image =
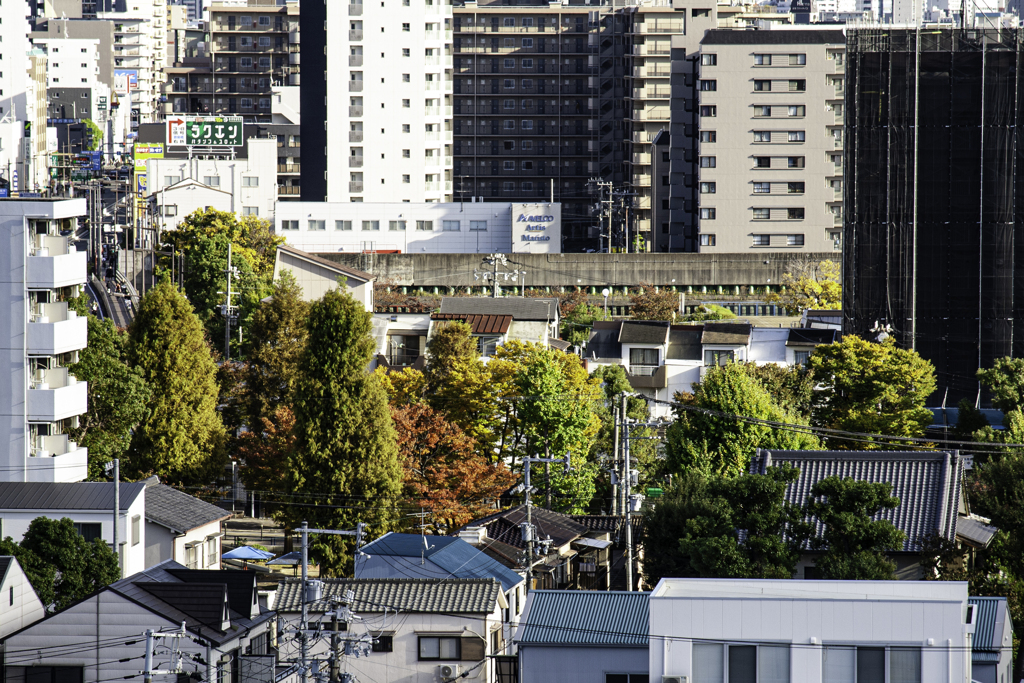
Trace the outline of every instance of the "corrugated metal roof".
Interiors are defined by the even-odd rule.
[[[739,345],[745,345],[749,343],[752,326],[747,323],[709,323],[705,323],[701,340],[702,344]]]
[[[763,474],[767,467],[784,462],[792,465],[800,471],[799,478],[786,489],[787,501],[803,505],[816,482],[831,476],[892,485],[892,494],[901,500],[897,508],[880,512],[874,519],[886,519],[907,535],[902,551],[914,552],[920,549],[920,542],[926,535],[937,534],[951,541],[955,539],[962,472],[962,458],[949,452],[847,451],[761,451],[751,460],[751,471]],[[821,534],[824,528],[818,523],[816,533]]]
[[[977,613],[975,617],[975,632],[973,640],[973,648],[974,652],[983,651],[998,651],[1002,648],[998,640],[1000,634],[996,634],[996,624],[1000,606],[1000,602],[1006,603],[1006,597],[972,597],[968,599],[969,604],[976,606]]]
[[[394,571],[390,576],[375,575],[363,572],[372,571],[371,563],[361,562],[356,564],[357,578],[430,578],[434,579],[447,577],[469,579],[491,578],[499,580],[505,592],[523,582],[524,578],[477,548],[460,538],[443,536],[423,536],[412,534],[389,533],[364,547],[364,551],[373,558],[397,560],[389,562]],[[420,564],[421,558],[430,564]],[[416,562],[409,562],[407,558],[414,558]],[[438,576],[438,570],[442,572],[442,576]]]
[[[649,626],[649,592],[535,590],[531,592],[528,605],[514,639],[521,645],[539,644],[648,647]]]
[[[30,482],[0,482],[0,510],[99,510],[112,509],[114,504],[114,491],[112,482],[86,482],[64,483]],[[122,511],[129,508],[146,487],[144,483],[121,483],[120,488],[120,503]]]
[[[987,547],[992,540],[998,529],[990,524],[986,524],[982,519],[972,515],[960,515],[957,522],[957,533],[958,537],[972,545],[978,547]]]
[[[470,326],[473,334],[503,334],[507,332],[513,319],[511,315],[487,315],[471,314],[467,315],[439,313],[435,313],[431,315],[432,320],[445,321],[456,320],[464,322]]]
[[[329,598],[342,597],[348,589],[355,594],[350,606],[354,611],[368,613],[383,612],[384,608],[409,612],[455,614],[479,613],[488,614],[496,608],[501,590],[501,584],[495,579],[323,579],[324,585],[323,598],[309,605],[310,611],[323,612],[330,608]],[[300,578],[289,578],[279,584],[278,594],[275,603],[275,610],[279,612],[296,612],[301,609]]]

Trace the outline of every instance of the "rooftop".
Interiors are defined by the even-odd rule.
[[[515,640],[521,645],[539,644],[548,645],[619,646],[648,647],[649,592],[536,590],[531,592]]]
[[[183,533],[211,523],[230,518],[231,514],[221,508],[165,485],[159,484],[157,477],[146,480],[146,519],[179,533]]]
[[[347,590],[353,591],[355,597],[348,602],[353,611],[365,613],[382,612],[386,610],[425,613],[490,614],[504,599],[501,585],[496,579],[333,579],[324,579],[323,599],[309,604],[310,612],[323,612],[330,608],[329,599],[344,596]],[[280,583],[275,608],[279,612],[298,612],[301,608],[301,578],[288,578]]]
[[[278,253],[284,253],[322,267],[348,277],[352,277],[362,282],[369,282],[373,280],[375,276],[367,272],[348,267],[292,247],[285,244],[280,244],[277,248]]]
[[[707,31],[701,41],[702,45],[816,45],[832,44],[845,46],[846,40],[843,30],[838,29],[830,30],[790,30],[782,29],[760,30],[738,29],[734,30],[726,29],[712,29]]]
[[[476,297],[445,297],[441,299],[440,314],[510,316],[518,321],[529,320],[550,321],[558,316],[558,298],[550,298],[500,297],[496,298]]]
[[[63,483],[35,482],[0,482],[0,509],[47,510],[101,510],[114,509],[114,484],[110,482],[85,482]],[[128,509],[145,489],[145,483],[121,483],[120,488],[120,503],[122,511]]]

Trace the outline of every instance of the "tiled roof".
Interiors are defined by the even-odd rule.
[[[343,597],[348,589],[354,592],[354,599],[348,602],[353,611],[367,613],[382,612],[386,609],[408,612],[454,614],[480,613],[487,614],[496,609],[501,591],[501,584],[495,579],[324,579],[323,599],[309,604],[309,610],[320,613],[329,609],[329,598]],[[300,578],[288,578],[280,583],[274,608],[279,612],[296,612],[301,609]]]
[[[626,344],[665,344],[668,340],[670,328],[670,322],[650,321],[627,321],[622,323],[619,332],[618,342]]]
[[[749,343],[752,326],[748,323],[715,323],[709,322],[704,324],[704,328],[701,340],[702,344],[745,345]]]
[[[846,451],[772,451],[762,450],[751,461],[751,472],[763,474],[767,467],[785,462],[800,470],[799,478],[787,487],[786,498],[790,503],[803,504],[817,482],[831,476],[892,485],[892,495],[900,499],[900,505],[893,510],[883,510],[875,518],[888,520],[907,536],[902,551],[913,552],[919,550],[921,540],[928,535],[937,534],[950,541],[955,540],[957,529],[957,517],[963,468],[960,456],[950,452]],[[817,524],[817,534],[823,533],[822,525]]]
[[[29,510],[103,510],[112,509],[114,504],[114,483],[103,482],[48,483],[40,482],[0,482],[0,510],[24,509]],[[145,489],[145,483],[121,483],[120,488],[120,504],[122,510],[128,509]]]
[[[957,536],[971,545],[977,547],[987,547],[999,529],[985,522],[989,521],[974,515],[959,515],[957,523]]]
[[[443,297],[441,303],[439,313],[445,314],[468,315],[472,314],[485,315],[510,315],[516,320],[539,320],[543,321],[554,320],[558,312],[558,299],[548,298],[499,297],[495,298],[479,297]]]
[[[216,506],[162,484],[150,485],[146,490],[146,519],[177,532],[182,533],[192,530],[210,523],[230,518],[231,514]]]
[[[444,313],[433,313],[430,319],[440,321],[450,321],[454,320],[464,322],[471,327],[472,334],[503,334],[507,332],[513,319],[511,315],[454,314]]]
[[[649,592],[535,590],[531,592],[528,605],[515,638],[520,645],[541,644],[550,645],[629,646],[648,647]]]
[[[539,539],[551,538],[555,546],[561,546],[587,533],[588,528],[576,521],[570,516],[533,506],[532,513],[532,522],[536,528]],[[522,539],[519,524],[526,521],[526,513],[525,506],[521,505],[472,522],[466,526],[486,526],[488,537],[519,549],[525,549],[526,545]]]
[[[496,579],[501,583],[503,590],[507,591],[525,580],[521,576],[461,538],[446,536],[422,536],[414,534],[389,533],[364,547],[363,551],[374,558],[391,558],[395,561],[389,563],[398,573],[390,576],[401,576],[405,578],[427,578]],[[372,565],[361,562],[358,578],[389,578],[362,573]],[[431,565],[421,564],[421,558],[430,561]],[[414,558],[416,562],[409,562],[407,558]],[[445,573],[438,577],[438,569]]]

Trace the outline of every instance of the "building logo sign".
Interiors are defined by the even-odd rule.
[[[560,217],[560,204],[513,204],[513,238],[512,251],[528,253],[560,253],[561,232]]]

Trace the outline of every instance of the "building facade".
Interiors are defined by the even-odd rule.
[[[709,30],[701,42],[698,93],[699,142],[695,161],[697,249],[702,252],[778,251],[822,252],[839,249],[841,238],[843,175],[843,115],[845,38],[842,31],[792,28],[761,31]]]
[[[0,443],[0,481],[35,482],[70,482],[83,480],[87,474],[87,452],[66,435],[87,410],[87,385],[69,373],[68,365],[77,361],[79,352],[87,346],[88,322],[69,308],[68,300],[81,294],[87,278],[87,254],[78,251],[66,232],[75,233],[78,217],[86,215],[86,200],[5,200],[0,200],[0,231],[4,247],[0,252],[0,272],[6,308],[2,317],[7,322],[0,349],[5,369],[0,375]]]

